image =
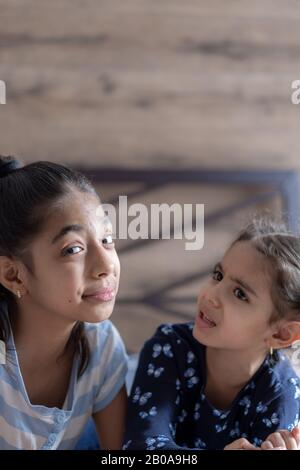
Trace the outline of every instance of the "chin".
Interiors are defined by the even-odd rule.
[[[106,320],[110,318],[112,314],[112,310],[110,309],[100,309],[96,309],[93,311],[86,311],[81,315],[80,316],[80,320],[84,322],[93,323],[98,323]]]
[[[192,331],[192,333],[194,338],[198,340],[198,337],[202,335],[199,335],[199,331],[195,323]]]
[[[115,302],[95,303],[86,302],[81,306],[81,310],[82,314],[81,317],[83,321],[91,323],[96,323],[104,321],[110,318],[113,312]]]
[[[110,318],[112,313],[111,311],[108,311],[104,312],[100,312],[98,313],[96,312],[93,314],[88,315],[89,318],[88,322],[92,323],[96,323],[104,321]]]
[[[198,330],[200,329],[198,328],[197,327],[195,323],[193,329],[192,333],[194,338],[200,343],[206,346],[209,346],[209,341],[206,341],[205,335],[200,333],[202,332]]]

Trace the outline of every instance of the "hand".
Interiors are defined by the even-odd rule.
[[[224,450],[261,450],[260,448],[255,446],[249,442],[246,438],[241,438],[239,439],[238,439],[229,444],[230,445],[225,446]]]
[[[300,447],[300,427],[295,427],[291,432],[287,430],[279,430],[275,432],[268,436],[266,440],[262,443],[261,448],[263,450],[298,450]]]

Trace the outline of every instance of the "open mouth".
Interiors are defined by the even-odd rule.
[[[205,328],[211,328],[216,326],[216,323],[209,318],[201,311],[200,310],[197,316],[197,323],[200,327]]]

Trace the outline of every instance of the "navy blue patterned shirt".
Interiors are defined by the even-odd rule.
[[[298,424],[300,404],[300,382],[288,359],[280,352],[277,361],[273,361],[268,356],[254,375],[238,394],[232,403],[230,409],[220,410],[214,407],[207,399],[204,392],[206,371],[205,358],[205,347],[192,336],[193,323],[160,326],[153,337],[146,342],[141,352],[138,368],[130,395],[124,445],[123,449],[145,449],[149,450],[162,449],[222,449],[228,444],[241,437],[245,437],[252,443],[259,446],[268,435],[278,429],[284,428],[290,430]]]

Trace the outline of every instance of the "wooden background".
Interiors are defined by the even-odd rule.
[[[26,162],[38,160],[51,160],[76,166],[136,168],[155,168],[270,169],[300,168],[300,106],[291,104],[291,82],[300,77],[300,2],[296,0],[74,0],[0,0],[0,78],[7,84],[7,105],[0,105],[0,153],[18,155]],[[172,307],[178,315],[139,304],[138,298],[175,282],[183,276],[209,270],[231,240],[247,211],[242,211],[241,217],[228,218],[206,229],[205,248],[199,253],[185,252],[179,242],[158,242],[144,249],[121,254],[122,272],[120,299],[136,298],[137,302],[116,304],[114,318],[130,351],[138,351],[142,343],[162,321],[177,321],[194,316],[194,304],[181,302],[184,296],[196,297],[200,284],[198,280],[177,288]],[[249,195],[243,188],[196,187],[179,188],[174,186],[152,194],[145,202],[204,202],[207,215]],[[104,199],[126,193],[126,187],[102,187],[98,189]]]
[[[0,145],[2,153],[17,153],[27,160],[46,159],[78,163],[123,165],[127,167],[190,166],[266,168],[300,167],[299,140],[300,107],[291,103],[291,81],[300,78],[300,2],[296,0],[141,0],[0,0],[0,79],[7,81],[7,104],[0,107]]]

